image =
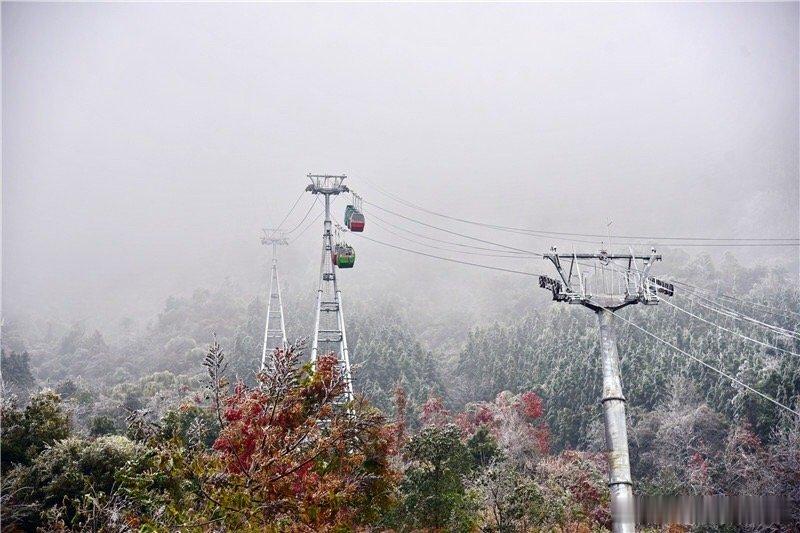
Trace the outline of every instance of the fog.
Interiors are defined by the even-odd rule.
[[[277,225],[308,182],[308,172],[347,173],[349,186],[377,205],[472,236],[542,251],[564,241],[500,233],[424,215],[383,196],[372,183],[421,206],[454,216],[512,226],[595,234],[621,235],[785,238],[798,236],[798,4],[534,4],[530,5],[250,4],[2,4],[3,123],[3,313],[103,320],[157,312],[166,297],[231,280],[246,294],[264,290],[269,254],[259,241],[262,226]],[[426,294],[436,298],[471,290],[468,282],[501,283],[510,274],[470,269],[354,238],[359,263],[341,279],[346,295]],[[280,252],[288,291],[314,290],[319,260],[319,223]],[[782,264],[797,271],[797,247],[739,247],[732,249],[742,263]],[[547,270],[541,259],[494,259],[491,263],[537,273]],[[307,192],[285,224],[294,228],[313,200]],[[368,205],[366,236],[388,242],[395,237],[370,222]],[[333,211],[338,221],[348,198],[339,198]],[[398,224],[433,235],[437,233],[397,219]],[[720,255],[726,248],[686,248]],[[595,251],[600,242],[573,245]]]

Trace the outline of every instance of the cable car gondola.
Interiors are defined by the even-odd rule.
[[[345,225],[350,231],[357,232],[363,232],[365,224],[365,219],[361,207],[361,197],[353,193],[353,203],[348,205],[345,210],[344,219]]]
[[[355,261],[355,252],[352,246],[345,244],[337,243],[332,250],[332,262],[339,268],[353,268]]]
[[[363,214],[355,210],[351,215],[347,224],[349,229],[354,232],[363,232],[365,224],[365,218]]]

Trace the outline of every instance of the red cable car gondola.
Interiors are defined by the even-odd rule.
[[[346,207],[344,217],[345,226],[351,231],[356,232],[363,232],[365,225],[365,218],[361,206],[361,197],[353,193],[353,203]]]

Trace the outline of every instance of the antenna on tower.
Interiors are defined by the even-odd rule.
[[[277,266],[277,254],[278,246],[289,245],[286,233],[278,229],[264,228],[261,242],[266,246],[272,246],[272,255],[271,268],[263,344],[260,370],[263,372],[272,363],[272,359],[267,358],[268,350],[278,347],[285,349],[287,345],[287,340],[282,299]]]
[[[324,196],[325,206],[325,215],[322,239],[322,252],[319,284],[317,294],[313,342],[311,356],[315,364],[320,353],[333,352],[337,353],[345,387],[345,399],[348,403],[353,397],[351,373],[341,293],[336,276],[337,262],[335,258],[330,208],[331,197],[350,191],[343,183],[347,175],[308,174],[311,184],[306,187],[306,191]],[[343,263],[352,266],[352,262]]]

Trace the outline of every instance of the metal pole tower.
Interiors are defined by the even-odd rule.
[[[544,276],[539,277],[540,287],[552,290],[553,300],[582,305],[594,311],[598,321],[603,374],[602,403],[604,415],[606,446],[609,458],[609,485],[611,493],[611,507],[614,533],[631,533],[635,531],[634,523],[635,519],[626,424],[625,399],[622,390],[614,317],[614,311],[636,303],[654,305],[658,303],[657,292],[672,296],[674,290],[671,284],[649,277],[649,272],[654,262],[661,260],[653,248],[650,255],[621,254],[610,254],[603,250],[596,254],[558,254],[554,246],[544,258],[553,262],[561,281]],[[590,262],[588,270],[581,271],[581,260]],[[643,262],[642,268],[637,267],[637,259]],[[565,272],[566,262],[569,266]]]
[[[277,254],[278,246],[288,245],[286,233],[276,229],[264,229],[264,235],[261,240],[262,244],[272,246],[272,256],[268,298],[261,363],[261,371],[265,370],[271,361],[267,357],[268,350],[278,347],[285,348],[287,343],[283,306],[277,266]],[[274,318],[278,320],[279,328],[276,324],[271,327]],[[274,301],[277,311],[272,310]]]
[[[341,294],[336,275],[337,268],[332,259],[333,244],[331,215],[330,210],[331,197],[350,190],[343,183],[347,175],[323,175],[307,174],[312,183],[305,189],[313,194],[319,194],[324,196],[325,213],[320,272],[315,315],[314,334],[311,357],[314,364],[320,353],[334,352],[338,354],[342,374],[346,387],[345,400],[350,401],[353,397],[352,381]]]

